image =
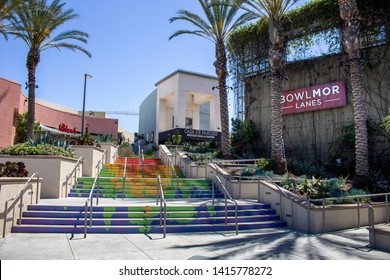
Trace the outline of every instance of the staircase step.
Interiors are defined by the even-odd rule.
[[[132,226],[97,226],[87,227],[87,233],[113,234],[150,233],[163,233],[163,227],[159,226],[155,227],[151,226],[139,226],[136,225]],[[167,233],[205,232],[224,231],[236,231],[236,226],[234,222],[229,224],[217,224],[213,225],[209,224],[187,225],[170,225],[166,227]],[[15,226],[11,229],[13,233],[77,233],[81,234],[85,231],[83,227],[65,226],[23,226]],[[243,223],[238,224],[238,230],[246,230],[276,227],[282,227],[286,226],[286,222],[276,221],[265,221],[267,222]]]

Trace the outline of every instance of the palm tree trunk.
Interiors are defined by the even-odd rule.
[[[40,54],[39,50],[34,49],[30,49],[29,54],[28,52],[27,62],[26,66],[28,71],[28,104],[27,127],[27,140],[34,140],[34,133],[35,111],[35,99],[36,77],[36,69],[38,64],[40,60]]]
[[[227,93],[226,79],[227,77],[227,59],[225,46],[223,42],[218,42],[216,45],[216,63],[215,61],[216,74],[218,78],[218,83],[220,102],[221,129],[221,148],[224,158],[231,158],[230,140],[229,131],[229,113]]]
[[[358,8],[355,0],[339,0],[340,11],[340,15],[344,23],[343,33],[344,37],[344,46],[345,50],[348,55],[350,76],[353,100],[355,127],[355,144],[356,166],[356,176],[369,176],[368,145],[367,118],[365,100],[365,93],[363,85],[363,70],[361,64],[360,41],[360,20],[358,16]]]
[[[365,99],[365,95],[363,85],[363,78],[362,69],[361,65],[360,60],[355,59],[350,61],[349,66],[351,79],[351,83],[353,98],[354,117],[355,123],[355,145],[356,167],[356,176],[369,176],[368,148],[367,116],[366,110]]]
[[[270,20],[270,43],[269,58],[271,73],[271,83],[270,87],[271,95],[271,156],[275,162],[274,171],[278,174],[283,174],[287,172],[286,162],[284,158],[283,135],[282,110],[281,107],[282,83],[283,79],[284,59],[284,46],[285,40],[283,36],[281,25],[276,25]]]

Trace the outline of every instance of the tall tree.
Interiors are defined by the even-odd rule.
[[[221,147],[224,157],[231,157],[229,130],[229,116],[227,92],[227,57],[226,44],[231,33],[236,29],[254,17],[247,12],[239,14],[241,4],[243,3],[243,0],[237,0],[234,6],[232,0],[198,0],[204,14],[202,16],[185,10],[178,11],[178,16],[170,18],[171,23],[175,21],[180,20],[188,22],[195,26],[195,30],[180,30],[175,32],[169,39],[185,34],[196,35],[207,39],[211,41],[215,44],[215,56],[216,60],[214,63],[218,80],[218,85],[220,101],[221,121]]]
[[[355,128],[355,145],[356,167],[356,175],[367,177],[369,173],[368,146],[367,117],[365,98],[365,93],[363,83],[363,75],[360,38],[360,24],[359,11],[355,0],[338,0],[340,11],[340,15],[343,22],[343,33],[344,49],[348,56],[348,61],[351,84],[353,101]]]
[[[14,0],[0,0],[0,34],[1,34],[6,38],[7,38],[6,34],[7,28],[8,27],[5,21],[10,18],[11,15],[16,1]]]
[[[53,37],[52,33],[63,25],[71,20],[78,18],[78,15],[74,13],[73,9],[65,9],[64,6],[67,3],[61,3],[60,0],[54,0],[50,3],[46,0],[26,0],[21,4],[21,9],[16,9],[15,14],[11,19],[12,30],[9,33],[22,40],[28,45],[29,49],[26,65],[28,72],[28,108],[27,135],[28,139],[34,139],[35,101],[36,75],[36,69],[40,61],[42,51],[52,48],[60,49],[63,48],[75,51],[76,50],[81,51],[91,58],[91,54],[85,49],[77,44],[71,43],[73,40],[84,43],[87,43],[88,34],[84,32],[76,30],[69,30],[61,32]]]
[[[282,84],[284,76],[285,54],[285,43],[286,39],[283,30],[282,21],[288,11],[299,0],[247,0],[246,3],[249,7],[249,10],[254,13],[257,17],[268,17],[269,21],[269,36],[270,42],[268,59],[270,64],[270,80],[271,102],[271,156],[275,161],[275,172],[283,174],[288,170],[284,156],[283,131],[281,102],[282,88]]]

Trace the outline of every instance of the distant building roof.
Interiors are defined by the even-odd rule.
[[[170,74],[156,83],[155,86],[157,86],[168,79],[175,75],[180,73],[185,74],[197,76],[205,78],[213,79],[217,80],[217,77],[215,76],[199,73],[185,70],[179,69],[174,72]]]

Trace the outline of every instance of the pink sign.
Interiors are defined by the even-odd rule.
[[[343,81],[334,82],[318,85],[287,91],[282,93],[282,115],[292,114],[297,113],[318,110],[326,109],[345,106],[346,104],[346,99],[345,82]]]

